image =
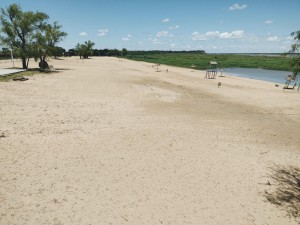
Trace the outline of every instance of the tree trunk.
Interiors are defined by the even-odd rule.
[[[26,61],[26,57],[22,57],[22,63],[23,69],[28,69],[27,62]]]
[[[28,58],[27,61],[27,69],[28,67],[30,58]]]
[[[44,70],[49,69],[49,65],[48,64],[45,60],[41,60],[39,63],[39,65],[40,69]]]

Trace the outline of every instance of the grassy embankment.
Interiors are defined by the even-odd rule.
[[[260,68],[274,70],[281,70],[290,71],[290,60],[288,57],[272,56],[252,56],[248,55],[226,54],[211,54],[189,53],[157,53],[147,52],[139,54],[135,53],[130,55],[130,51],[126,57],[128,59],[147,62],[154,63],[164,64],[174,66],[189,68],[193,65],[195,66],[195,69],[200,69],[202,70],[207,69],[207,66],[210,61],[216,61],[218,64],[218,68]]]

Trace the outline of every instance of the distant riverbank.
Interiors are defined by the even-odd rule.
[[[252,55],[246,54],[213,54],[182,52],[166,52],[144,51],[132,51],[127,54],[126,58],[132,60],[163,64],[187,68],[192,68],[203,70],[207,69],[210,61],[216,61],[218,64],[217,68],[258,68],[271,70],[290,71],[290,58],[288,57],[279,56],[279,54],[272,56],[272,54],[265,55],[253,54]]]

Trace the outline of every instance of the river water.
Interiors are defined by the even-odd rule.
[[[259,80],[267,81],[276,83],[280,83],[282,84],[286,82],[286,79],[285,79],[287,75],[292,74],[291,72],[285,71],[269,70],[263,69],[243,68],[226,68],[223,73],[234,76],[242,77]],[[218,75],[221,75],[221,71],[218,71]]]

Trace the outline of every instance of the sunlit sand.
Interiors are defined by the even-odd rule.
[[[49,62],[59,71],[30,77],[28,81],[0,83],[0,218],[1,224],[170,224],[221,224],[225,225],[242,224],[298,224],[294,217],[290,217],[287,211],[269,202],[265,193],[272,193],[275,187],[269,173],[277,166],[299,166],[300,132],[300,104],[298,92],[275,87],[274,83],[253,80],[225,75],[214,80],[205,79],[205,71],[198,71],[161,65],[159,74],[152,64],[104,57],[83,60],[73,57]]]

